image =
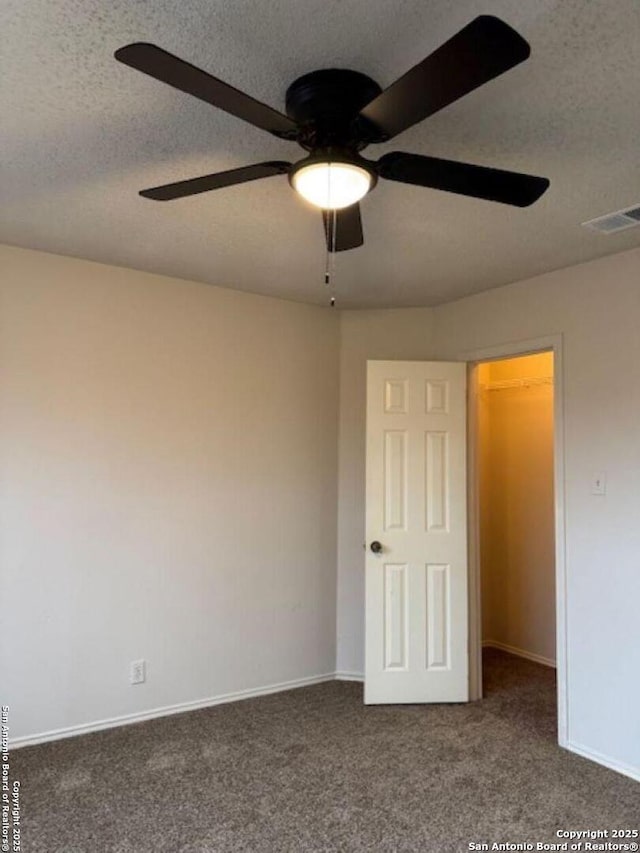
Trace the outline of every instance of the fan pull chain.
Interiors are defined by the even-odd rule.
[[[329,218],[327,225],[327,242],[326,259],[324,280],[325,284],[329,291],[330,297],[329,303],[331,307],[335,307],[335,296],[334,277],[335,259],[334,254],[331,250],[331,246],[335,246],[335,211],[327,214]]]
[[[327,246],[325,270],[325,285],[329,288],[330,296],[329,305],[334,308],[336,303],[334,278],[337,222],[337,214],[336,209],[330,209],[326,213],[327,221]],[[327,170],[327,198],[331,203],[331,171],[329,167]]]
[[[336,247],[337,221],[337,213],[336,209],[332,209],[330,214],[331,220],[331,244],[332,250],[330,253],[330,285],[331,289],[330,304],[331,307],[335,307],[336,300],[335,295],[335,269]]]
[[[331,266],[329,241],[327,238],[327,244],[325,261],[325,265],[324,282],[326,287],[329,288],[331,287]]]
[[[337,214],[335,210],[327,211],[327,244],[325,274],[325,285],[329,288],[330,296],[329,305],[334,308],[336,303],[334,278],[335,268],[335,255],[337,222]]]

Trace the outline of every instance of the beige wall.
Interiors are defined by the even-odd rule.
[[[555,663],[555,582],[553,418],[553,384],[512,384],[523,379],[553,380],[553,356],[550,352],[537,355],[486,363],[479,366],[480,552],[481,556],[483,641]]]
[[[2,699],[10,705],[13,738],[331,672],[335,669],[335,582],[338,362],[338,322],[332,311],[47,254],[4,247],[0,249],[0,407],[2,411],[0,454],[0,563]],[[134,687],[128,685],[128,662],[139,657],[148,660],[148,683]]]

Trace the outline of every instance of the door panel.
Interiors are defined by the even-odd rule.
[[[368,363],[367,412],[367,455],[366,658],[365,703],[459,702],[468,700],[466,493],[466,365],[462,363],[377,361]],[[373,553],[369,546],[375,540],[382,542],[381,553]]]

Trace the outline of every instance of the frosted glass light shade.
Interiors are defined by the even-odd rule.
[[[296,171],[292,177],[292,183],[297,192],[313,205],[325,209],[341,209],[354,204],[366,195],[372,184],[372,178],[367,170],[351,163],[339,162],[317,162],[302,167]]]

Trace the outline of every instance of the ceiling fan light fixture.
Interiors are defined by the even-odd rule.
[[[358,202],[372,189],[375,183],[375,175],[367,168],[354,162],[314,159],[313,161],[305,160],[292,172],[290,180],[293,187],[302,197],[313,205],[326,210],[335,210],[348,207]]]

